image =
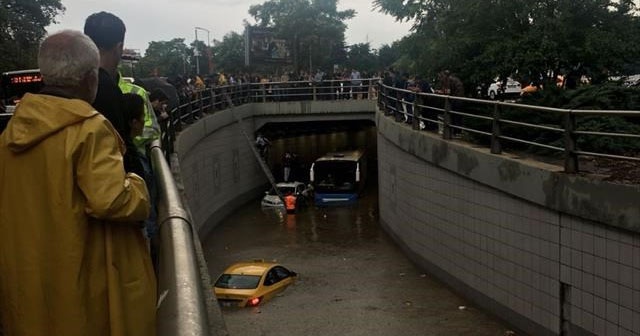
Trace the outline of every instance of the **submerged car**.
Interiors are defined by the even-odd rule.
[[[304,183],[300,182],[283,182],[275,184],[282,196],[286,196],[287,194],[292,193],[297,199],[297,203],[301,205],[305,204],[306,200],[309,196],[311,191]],[[278,195],[273,188],[266,192],[261,202],[261,206],[266,207],[284,207],[283,201]]]
[[[257,260],[250,262],[243,262],[234,264],[227,268],[215,283],[214,288],[215,295],[220,305],[224,307],[250,307],[257,306],[271,299],[295,282],[297,274],[281,265],[273,262],[265,262],[262,260]]]

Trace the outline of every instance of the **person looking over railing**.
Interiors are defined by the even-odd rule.
[[[143,179],[135,174],[125,172],[122,155],[125,147],[112,124],[90,105],[95,99],[98,85],[100,57],[97,47],[88,37],[78,31],[63,31],[47,37],[40,47],[38,62],[45,86],[40,94],[26,94],[0,138],[0,317],[4,334],[13,336],[32,335],[68,336],[73,335],[155,335],[156,283],[150,259],[139,223],[149,215],[149,197]]]
[[[362,80],[360,72],[354,68],[351,72],[350,75],[350,84],[351,86],[349,90],[351,94],[350,97],[352,99],[357,99],[361,98],[359,96],[362,90]]]
[[[117,68],[120,62],[123,50],[126,28],[122,20],[113,14],[105,12],[91,14],[86,20],[84,27],[84,33],[91,38],[100,51],[100,63],[98,91],[96,98],[92,105],[110,121],[124,141],[127,148],[126,156],[134,155],[136,148],[133,141],[128,134],[125,120],[122,111],[122,92],[118,85],[119,76]],[[141,174],[144,168],[141,163],[131,159],[125,161],[133,165],[125,165],[126,171]]]
[[[170,101],[170,100],[166,92],[159,88],[157,88],[150,92],[149,100],[156,116],[156,117],[160,123],[161,127],[166,124],[164,123],[169,117],[168,111],[166,109]],[[166,130],[165,128],[160,131],[165,132]]]

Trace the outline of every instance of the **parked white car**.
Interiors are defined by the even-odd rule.
[[[289,193],[291,193],[298,198],[298,204],[304,204],[308,198],[311,194],[311,189],[302,182],[283,182],[275,184],[280,193],[283,197]],[[273,188],[270,190],[265,192],[265,196],[263,198],[261,202],[261,207],[284,207],[284,203],[279,197],[275,190]]]
[[[498,81],[491,83],[487,91],[488,97],[493,100],[501,93],[508,96],[519,95],[522,89],[520,82],[516,81],[511,78],[508,78],[505,90],[501,90],[502,82]]]

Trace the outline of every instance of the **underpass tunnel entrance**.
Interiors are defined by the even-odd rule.
[[[263,134],[271,143],[270,149],[267,156],[267,163],[277,181],[284,181],[284,157],[287,152],[293,155],[288,181],[309,182],[309,170],[313,162],[320,157],[330,152],[354,150],[364,150],[367,155],[369,173],[373,177],[377,168],[377,151],[376,128],[375,123],[369,120],[357,120],[353,121],[338,121],[279,123],[269,123],[259,129],[254,135]],[[375,183],[376,179],[371,177],[368,183]]]

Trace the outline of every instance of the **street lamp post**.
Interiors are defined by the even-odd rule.
[[[200,74],[199,59],[200,53],[198,49],[198,38],[197,34],[199,29],[200,30],[205,31],[207,34],[207,47],[210,48],[210,31],[204,28],[200,27],[195,27],[195,38],[196,44],[195,42],[196,60],[196,71],[198,76]]]

